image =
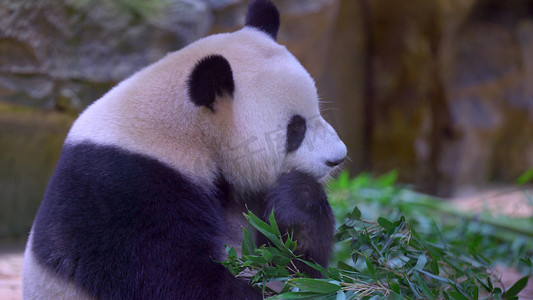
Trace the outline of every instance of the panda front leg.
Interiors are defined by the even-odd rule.
[[[267,194],[265,198],[265,209],[263,217],[266,221],[273,208],[274,214],[281,233],[287,232],[293,232],[293,239],[297,241],[296,255],[302,255],[302,259],[315,262],[326,268],[330,257],[333,243],[335,221],[323,187],[311,176],[302,172],[295,171],[281,175],[274,186]],[[320,272],[299,261],[294,262],[299,271],[316,278],[321,276]],[[258,243],[262,244],[268,242],[264,236],[258,235]]]

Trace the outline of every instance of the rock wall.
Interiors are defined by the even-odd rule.
[[[206,34],[211,24],[212,14],[207,4],[201,1],[121,0],[114,1],[98,0],[71,0],[7,1],[0,3],[0,96],[3,101],[19,104],[50,108],[81,110],[118,82],[144,66],[158,59],[170,51],[178,49]]]

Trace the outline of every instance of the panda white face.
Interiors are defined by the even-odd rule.
[[[240,189],[261,189],[271,185],[281,173],[296,170],[308,173],[319,180],[323,180],[344,160],[347,150],[335,131],[321,116],[318,97],[314,81],[293,55],[266,35],[254,29],[246,28],[232,34],[241,42],[234,45],[246,44],[248,48],[231,50],[220,54],[228,60],[233,72],[235,90],[231,99],[216,100],[213,107],[214,113],[208,112],[207,116],[215,133],[218,150],[218,163],[226,178]]]
[[[296,114],[289,123],[287,130],[287,144],[295,147],[293,151],[288,151],[284,165],[284,169],[303,171],[315,176],[318,180],[323,181],[328,177],[330,173],[344,161],[347,153],[346,147],[337,135],[334,129],[319,115],[306,119]]]

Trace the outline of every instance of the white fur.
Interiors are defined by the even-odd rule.
[[[41,266],[34,257],[32,245],[32,239],[33,233],[30,233],[24,256],[22,283],[23,289],[23,299],[28,300],[70,300],[74,299],[79,300],[87,300],[91,299],[85,292],[76,287],[73,283],[64,281],[51,272]]]

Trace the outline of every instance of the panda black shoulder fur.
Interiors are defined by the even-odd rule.
[[[266,217],[274,206],[280,227],[294,230],[301,254],[326,266],[329,258],[333,232],[333,220],[330,208],[320,182],[345,158],[346,148],[332,128],[320,115],[317,92],[313,80],[297,60],[275,40],[279,26],[279,13],[269,0],[254,0],[249,6],[245,27],[237,32],[209,36],[173,53],[122,82],[84,111],[69,132],[61,156],[33,225],[26,249],[23,271],[23,293],[25,299],[261,299],[260,293],[235,277],[216,261],[224,258],[224,244],[239,246],[245,204],[257,214]]]

